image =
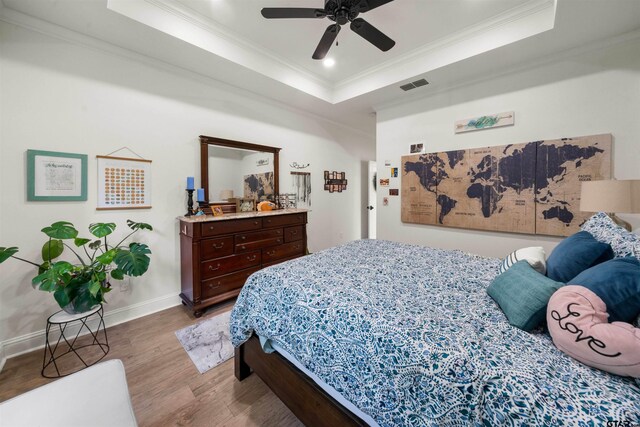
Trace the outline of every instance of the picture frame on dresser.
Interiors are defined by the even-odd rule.
[[[211,206],[212,213],[214,217],[222,216],[224,214],[222,206],[216,205],[212,205],[214,206]]]
[[[251,198],[237,198],[236,201],[236,212],[240,213],[243,212],[251,212],[256,211],[256,203],[255,199]]]

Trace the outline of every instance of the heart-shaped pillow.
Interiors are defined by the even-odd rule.
[[[635,328],[629,323],[619,322],[607,323],[608,316],[605,303],[597,295],[587,288],[576,285],[569,285],[561,288],[552,295],[547,308],[547,324],[554,343],[560,350],[586,365],[619,375],[640,378],[640,328]]]

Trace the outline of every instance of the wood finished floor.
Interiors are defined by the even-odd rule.
[[[137,420],[140,426],[301,426],[303,425],[255,374],[239,383],[233,374],[233,358],[204,374],[200,374],[174,335],[175,331],[231,309],[232,302],[211,309],[200,319],[195,319],[182,305],[107,329],[110,351],[104,360],[121,359],[125,366],[129,389]],[[41,377],[43,350],[38,350],[8,360],[0,374],[0,402],[52,381]]]

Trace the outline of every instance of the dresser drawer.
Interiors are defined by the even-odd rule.
[[[285,242],[291,242],[301,240],[303,239],[303,232],[304,228],[302,224],[298,226],[290,227],[284,229]]]
[[[235,251],[238,253],[255,250],[257,249],[266,248],[282,244],[284,240],[283,236],[274,238],[267,239],[246,243],[239,244],[235,246]]]
[[[237,234],[235,237],[235,244],[238,245],[258,241],[273,238],[283,237],[283,228],[273,229],[261,231]]]
[[[230,220],[213,221],[201,224],[202,228],[201,231],[203,237],[225,234],[229,234],[246,231],[254,230],[258,230],[262,228],[262,221],[259,217],[254,219]]]
[[[201,259],[205,260],[215,258],[222,257],[233,254],[233,246],[234,240],[232,235],[227,237],[219,238],[202,240],[200,243]]]
[[[287,243],[277,246],[263,250],[263,263],[267,263],[276,260],[284,258],[291,257],[304,254],[304,247],[303,242],[295,242]]]
[[[298,224],[304,224],[305,220],[305,214],[291,214],[287,215],[272,216],[263,218],[262,217],[264,228]]]
[[[260,267],[256,267],[254,268],[246,269],[241,271],[229,274],[212,279],[202,281],[201,286],[202,296],[204,300],[242,287],[249,276],[260,269]]]
[[[228,256],[201,263],[201,279],[207,279],[251,267],[260,265],[261,261],[261,255],[260,251],[256,251]]]

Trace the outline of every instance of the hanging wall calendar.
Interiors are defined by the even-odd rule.
[[[98,210],[129,209],[146,209],[151,208],[151,160],[104,156],[96,156],[98,161]]]

